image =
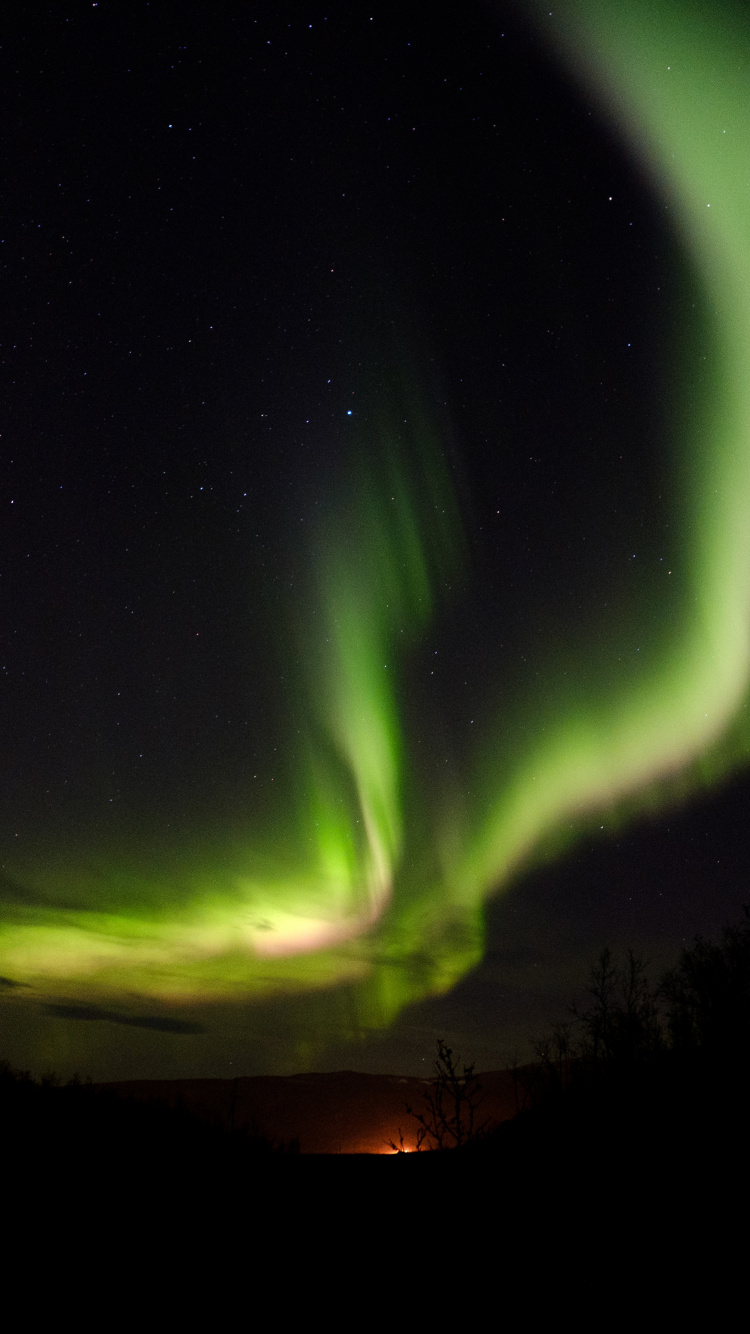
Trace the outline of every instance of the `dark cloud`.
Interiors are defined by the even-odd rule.
[[[102,1021],[125,1026],[145,1028],[154,1031],[178,1034],[198,1034],[205,1030],[195,1022],[154,1015],[145,1015],[133,1016],[110,1011],[93,1006],[82,1006],[58,1004],[50,1004],[45,1007],[45,1012],[52,1016],[68,1019],[88,1021]]]

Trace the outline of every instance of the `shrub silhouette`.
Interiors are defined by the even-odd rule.
[[[407,1104],[405,1110],[418,1124],[416,1150],[420,1152],[423,1148],[443,1150],[460,1148],[482,1136],[487,1127],[486,1121],[480,1124],[477,1118],[484,1095],[473,1063],[460,1065],[460,1060],[442,1038],[437,1041],[437,1058],[434,1063],[434,1076],[429,1090],[424,1093],[425,1107],[423,1111],[416,1110]],[[388,1141],[395,1152],[407,1152],[401,1130],[398,1143]]]

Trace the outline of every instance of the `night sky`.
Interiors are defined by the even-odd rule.
[[[574,0],[555,9],[500,5],[202,5],[155,3],[56,6],[5,32],[2,61],[0,549],[2,780],[0,931],[2,1050],[17,1066],[104,1078],[281,1073],[307,1068],[422,1072],[440,1035],[483,1068],[503,1066],[575,995],[599,949],[635,947],[660,971],[696,933],[714,934],[747,901],[750,417],[744,369],[750,349],[748,191],[750,35],[731,4]]]

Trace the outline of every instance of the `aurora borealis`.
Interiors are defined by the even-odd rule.
[[[746,763],[750,664],[750,348],[750,27],[739,6],[657,0],[573,0],[549,10],[472,12],[455,79],[447,55],[454,18],[441,8],[431,40],[410,11],[370,49],[380,20],[311,12],[309,22],[226,17],[204,60],[232,93],[191,62],[202,31],[200,15],[161,9],[138,78],[158,65],[165,87],[140,111],[117,53],[117,18],[81,16],[83,66],[114,70],[114,149],[93,127],[106,76],[95,72],[32,170],[24,150],[67,94],[39,88],[17,126],[19,181],[31,181],[8,231],[19,281],[22,363],[9,396],[6,519],[7,763],[0,966],[13,1002],[197,1014],[308,995],[322,1018],[305,1060],[326,1044],[326,1000],[353,1033],[384,1030],[409,1005],[450,991],[483,957],[486,903],[585,835],[673,805]],[[548,144],[532,124],[535,98],[547,127],[557,114],[542,89],[551,67],[573,110]],[[394,65],[383,90],[355,91],[357,60]],[[432,85],[453,102],[433,114],[419,98]],[[266,73],[286,42],[296,73]],[[122,48],[137,63],[143,35],[134,28]],[[234,36],[248,73],[232,83]],[[539,63],[520,112],[515,91]],[[296,91],[307,67],[316,95]],[[231,130],[246,100],[246,128]]]

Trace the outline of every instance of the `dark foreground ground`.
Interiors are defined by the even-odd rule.
[[[746,1281],[748,1152],[746,1100],[726,1079],[722,1087],[680,1072],[664,1077],[663,1087],[600,1087],[523,1113],[470,1147],[455,1152],[314,1154],[294,1152],[244,1128],[230,1131],[185,1109],[85,1087],[54,1089],[5,1078],[0,1103],[5,1291],[22,1295],[28,1311],[51,1293],[55,1318],[62,1308],[110,1322],[130,1302],[138,1325],[242,1323],[372,1325],[376,1319],[471,1324],[490,1318],[535,1325],[568,1304],[616,1328],[625,1310],[667,1320],[680,1303],[709,1292],[714,1320],[724,1328],[723,1301]]]
[[[589,1209],[613,1223],[619,1213],[637,1204],[644,1221],[686,1208],[697,1221],[706,1207],[739,1206],[747,1191],[750,1161],[748,1086],[743,1068],[727,1069],[710,1061],[679,1061],[670,1057],[640,1068],[575,1079],[564,1093],[554,1090],[511,1118],[511,1076],[495,1081],[495,1126],[461,1151],[394,1154],[381,1137],[383,1106],[392,1116],[395,1091],[383,1077],[347,1075],[303,1078],[289,1083],[283,1095],[298,1108],[299,1137],[309,1145],[325,1140],[320,1122],[335,1093],[339,1100],[330,1134],[355,1147],[357,1127],[348,1119],[362,1111],[369,1090],[370,1135],[378,1134],[376,1152],[300,1153],[297,1137],[268,1134],[231,1084],[220,1090],[224,1111],[214,1115],[205,1086],[190,1104],[181,1090],[148,1099],[142,1089],[41,1085],[6,1070],[0,1080],[0,1132],[3,1149],[3,1196],[6,1209],[36,1198],[83,1219],[109,1209],[122,1214],[181,1210],[183,1219],[195,1212],[197,1227],[218,1214],[233,1228],[236,1214],[263,1227],[290,1226],[302,1216],[322,1220],[332,1213],[386,1209],[396,1219],[430,1210],[437,1200],[441,1211],[457,1210],[468,1219],[490,1207],[496,1224],[542,1209]],[[404,1085],[392,1080],[401,1101]]]

